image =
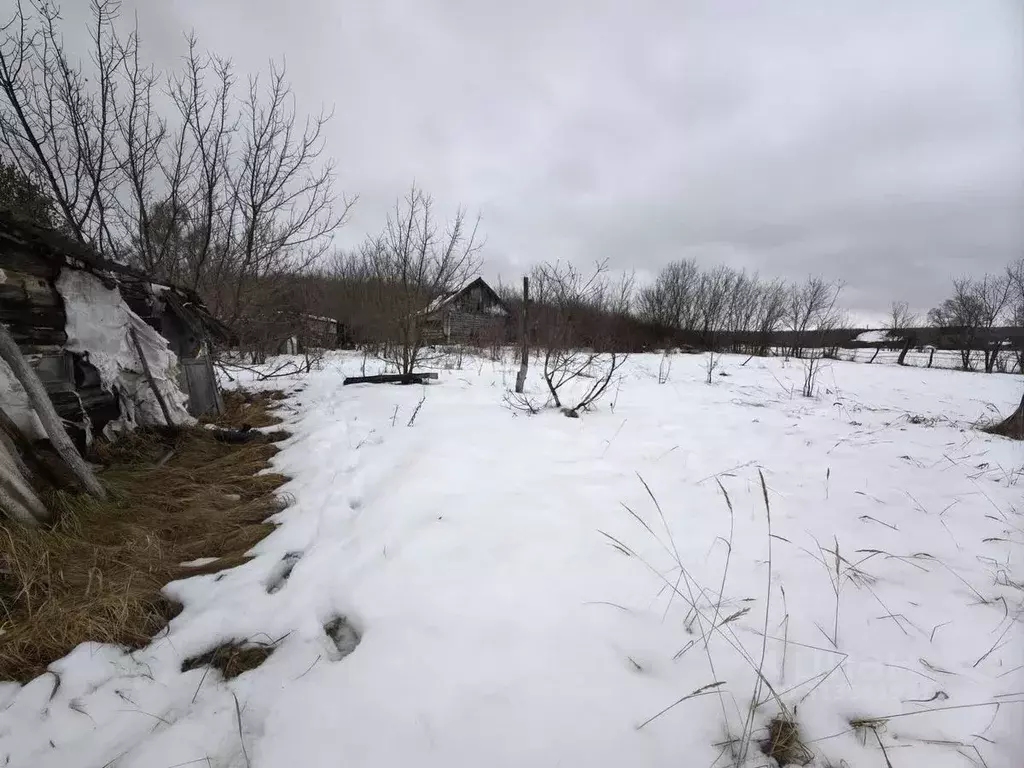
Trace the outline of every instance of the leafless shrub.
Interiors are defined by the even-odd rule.
[[[815,397],[817,389],[817,379],[821,366],[821,358],[811,358],[803,359],[803,380],[802,393],[804,397],[809,398]]]
[[[709,349],[707,354],[705,363],[706,377],[706,382],[709,386],[713,381],[713,375],[718,366],[718,357],[713,349]]]
[[[322,368],[325,355],[325,350],[319,347],[312,349],[306,348],[303,353],[303,365],[304,373],[308,374],[314,369],[318,370]]]
[[[426,399],[426,391],[424,390],[423,394],[417,403],[407,423],[407,427],[413,427],[416,419]]]
[[[518,393],[510,390],[505,392],[503,399],[505,406],[514,412],[526,413],[530,415],[536,415],[542,410],[543,406],[536,398],[527,393]]]
[[[658,385],[663,385],[668,382],[671,374],[672,365],[672,361],[669,350],[665,350],[662,355],[659,363],[658,380]]]
[[[544,264],[537,268],[532,281],[539,310],[543,306],[543,323],[540,342],[543,347],[543,377],[553,405],[572,418],[591,408],[606,394],[628,356],[608,348],[611,343],[610,326],[615,317],[627,309],[632,286],[631,278],[626,278],[616,286],[607,277],[607,263],[598,263],[592,273],[585,274],[569,264]],[[573,402],[563,403],[563,393],[574,392]]]

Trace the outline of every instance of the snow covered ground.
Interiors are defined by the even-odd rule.
[[[336,355],[308,376],[268,384],[290,387],[283,414],[294,434],[275,461],[293,501],[251,562],[222,575],[197,576],[167,587],[186,609],[150,647],[130,656],[110,647],[82,646],[28,686],[0,685],[0,766],[146,768],[256,766],[724,766],[748,742],[747,766],[768,765],[755,744],[780,710],[793,713],[816,766],[1018,766],[1024,746],[1024,449],[971,427],[1020,401],[1020,377],[833,362],[821,370],[818,398],[801,398],[802,362],[725,356],[708,386],[702,356],[673,356],[667,382],[659,385],[659,356],[634,356],[609,401],[581,418],[515,414],[502,403],[516,366],[468,357],[429,387],[340,386],[362,363],[355,355]],[[265,664],[228,682],[199,668],[182,674],[181,661],[230,638],[280,642]]]

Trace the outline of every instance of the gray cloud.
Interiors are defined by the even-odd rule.
[[[942,298],[951,274],[997,270],[1024,253],[1024,15],[1018,0],[810,0],[787,2],[480,2],[476,0],[289,0],[134,0],[145,45],[162,66],[172,66],[182,50],[182,32],[195,27],[205,45],[235,60],[241,72],[264,68],[268,59],[285,57],[303,109],[335,106],[328,149],[338,160],[343,188],[362,198],[340,242],[352,244],[379,227],[390,204],[414,178],[449,210],[460,202],[484,215],[489,273],[511,279],[538,259],[610,260],[615,267],[650,273],[682,255],[756,269],[765,275],[799,278],[811,271],[848,282],[847,304],[862,315],[877,315],[896,297],[924,310]]]

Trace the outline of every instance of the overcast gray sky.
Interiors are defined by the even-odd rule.
[[[284,57],[302,107],[315,110],[322,103],[336,107],[327,149],[338,160],[341,186],[361,199],[341,240],[353,243],[380,226],[388,207],[414,178],[448,211],[460,203],[483,214],[488,276],[514,280],[535,260],[569,259],[581,264],[608,257],[614,267],[652,274],[670,260],[692,256],[707,265],[726,263],[796,280],[811,272],[847,281],[844,303],[863,317],[880,316],[892,299],[904,298],[923,311],[943,298],[951,275],[997,270],[1024,253],[1024,7],[1020,0],[857,0],[628,2],[447,0],[125,0],[125,12],[138,13],[144,46],[159,65],[171,68],[183,51],[183,32],[195,28],[205,46],[235,60],[240,72],[264,70],[269,59]]]

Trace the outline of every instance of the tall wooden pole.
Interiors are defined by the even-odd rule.
[[[529,343],[528,339],[529,333],[529,277],[523,276],[523,304],[522,308],[520,333],[521,337],[521,358],[520,367],[516,381],[515,392],[521,394],[524,390],[525,382],[528,370],[529,356]]]

